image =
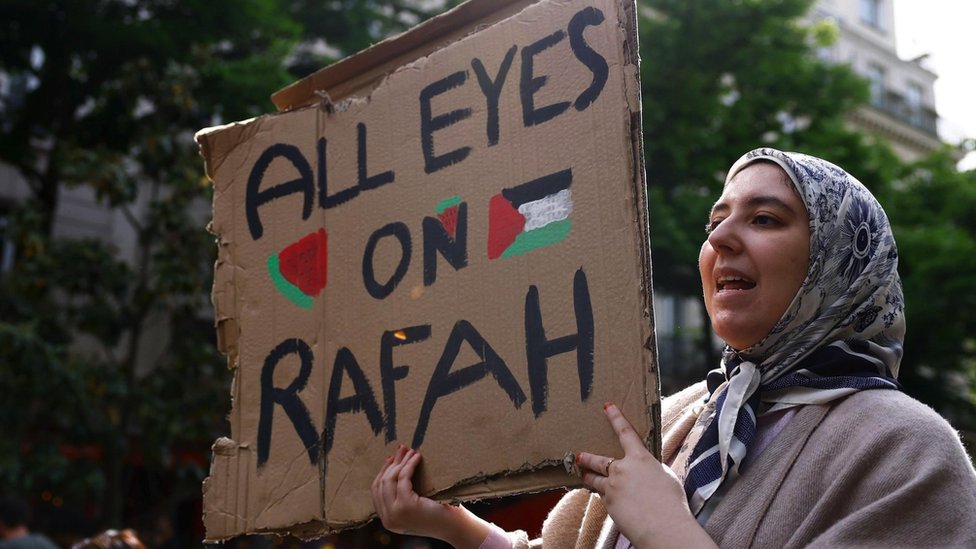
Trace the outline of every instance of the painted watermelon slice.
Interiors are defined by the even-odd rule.
[[[322,228],[316,232],[309,234],[288,246],[279,253],[269,257],[268,262],[270,275],[278,290],[295,304],[303,308],[311,308],[314,297],[318,296],[327,284],[327,234]]]
[[[459,206],[462,202],[461,196],[452,196],[442,200],[435,206],[435,211],[445,230],[451,238],[456,238],[456,230],[459,211]]]
[[[459,210],[459,206],[455,205],[446,209],[437,215],[443,225],[448,235],[453,238],[456,238],[456,232]]]

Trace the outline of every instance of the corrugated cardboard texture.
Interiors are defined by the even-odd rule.
[[[342,62],[342,75],[321,71],[288,91],[284,107],[308,103],[308,92],[329,81],[342,90],[324,89],[334,100],[199,132],[197,137],[215,186],[213,230],[220,244],[213,291],[220,345],[235,372],[230,437],[215,442],[211,473],[203,488],[207,539],[217,540],[254,532],[291,532],[305,537],[361,524],[374,516],[368,487],[398,442],[420,448],[425,458],[414,480],[419,493],[440,499],[466,500],[580,484],[560,466],[567,454],[582,450],[620,456],[621,450],[601,411],[604,401],[617,402],[656,454],[659,394],[652,320],[649,253],[640,138],[639,87],[633,5],[609,0],[505,2],[494,12],[488,0],[472,2],[436,21]],[[407,61],[394,55],[398,41],[422,55]]]

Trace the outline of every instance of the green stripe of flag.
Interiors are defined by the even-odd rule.
[[[277,288],[282,294],[296,305],[304,309],[308,309],[312,307],[313,303],[313,299],[304,293],[296,286],[291,283],[281,274],[280,269],[279,259],[277,254],[272,254],[268,259],[268,266],[271,278]]]
[[[521,233],[517,235],[515,241],[502,253],[502,257],[511,257],[524,254],[532,250],[558,242],[564,239],[570,231],[572,223],[570,219],[562,219],[564,220],[555,221],[537,229]]]

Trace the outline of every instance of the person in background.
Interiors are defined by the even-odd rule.
[[[46,537],[41,534],[30,532],[28,525],[30,521],[30,510],[25,500],[12,496],[1,496],[0,501],[0,549],[57,549],[56,545]]]
[[[440,538],[458,547],[487,549],[536,546],[614,549],[657,547],[976,547],[976,474],[954,430],[934,411],[903,393],[896,379],[903,352],[905,323],[895,241],[886,215],[873,195],[855,178],[832,163],[807,155],[764,148],[745,153],[730,169],[722,194],[709,213],[699,264],[705,303],[714,332],[726,342],[721,365],[704,380],[662,401],[662,461],[652,456],[618,408],[609,402],[603,411],[622,444],[619,456],[577,453],[584,489],[569,491],[549,514],[539,540],[530,541],[524,532],[505,532],[464,509],[423,498],[413,490],[411,478],[422,456],[402,445],[383,465],[372,486],[374,508],[387,529]]]
[[[71,549],[146,549],[145,545],[141,541],[133,530],[129,529],[117,530],[109,529],[93,537],[85,539],[73,545]]]

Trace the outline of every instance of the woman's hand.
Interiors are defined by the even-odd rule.
[[[488,534],[490,525],[460,506],[452,506],[419,496],[413,488],[411,479],[422,458],[419,452],[399,445],[394,455],[389,457],[372,483],[371,491],[374,507],[385,528],[397,533],[437,538],[460,548],[470,547],[478,548]]]
[[[630,423],[615,405],[609,403],[604,409],[607,419],[617,434],[624,453],[624,458],[614,458],[581,452],[577,457],[577,462],[583,469],[583,483],[590,489],[600,494],[610,515],[621,532],[637,547],[715,547],[714,543],[697,522],[690,512],[683,489],[673,472],[650,453]]]

